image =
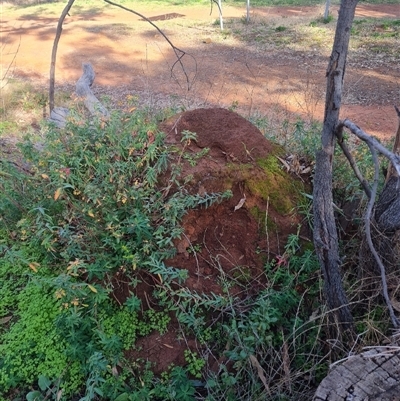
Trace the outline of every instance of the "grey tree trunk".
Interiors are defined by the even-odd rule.
[[[324,290],[328,305],[332,312],[333,320],[339,324],[340,329],[348,329],[352,327],[352,317],[345,292],[342,284],[340,268],[341,263],[339,255],[338,238],[334,217],[332,191],[332,167],[335,143],[335,135],[339,120],[339,113],[341,105],[342,90],[351,28],[358,0],[342,0],[340,8],[333,47],[327,71],[327,84],[324,123],[321,139],[322,147],[317,153],[314,181],[313,201],[314,223],[314,244],[321,267],[324,280]]]

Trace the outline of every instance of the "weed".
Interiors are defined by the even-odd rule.
[[[202,371],[206,363],[204,359],[200,358],[196,353],[189,350],[185,350],[184,353],[185,360],[187,364],[187,369],[188,373],[194,377],[199,379],[202,375]]]
[[[329,14],[327,18],[321,17],[317,19],[310,22],[309,25],[312,27],[316,27],[320,24],[322,23],[324,24],[328,24],[333,21],[334,21],[334,18],[332,14]]]

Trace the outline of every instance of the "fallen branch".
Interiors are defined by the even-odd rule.
[[[91,64],[89,63],[82,63],[83,73],[77,82],[76,87],[76,94],[80,100],[82,100],[85,106],[92,115],[102,118],[108,118],[110,114],[107,110],[92,92],[91,87],[95,78],[95,73]],[[60,128],[64,128],[70,111],[67,108],[57,107],[50,112],[50,121]]]
[[[79,98],[83,100],[84,104],[91,114],[107,118],[109,117],[109,112],[95,96],[90,88],[94,81],[95,77],[95,73],[91,64],[89,63],[82,63],[83,70],[83,74],[77,82],[76,87],[76,93]]]
[[[109,0],[103,0],[109,4],[118,7],[134,14],[140,17],[146,21],[150,24],[161,34],[171,47],[173,50],[177,59],[171,68],[171,75],[175,78],[177,82],[179,82],[174,75],[174,67],[178,64],[180,65],[186,79],[187,89],[189,91],[194,82],[197,75],[197,64],[194,57],[190,55],[184,51],[175,46],[157,25],[153,23],[150,19],[139,13],[133,10],[119,4],[113,2]],[[183,64],[182,60],[185,55],[187,55],[192,58],[195,62],[196,67],[195,70],[195,75],[191,82]]]

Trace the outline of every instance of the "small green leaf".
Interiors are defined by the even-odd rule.
[[[26,400],[29,401],[42,401],[43,399],[43,398],[42,394],[38,391],[30,391],[26,396]]]
[[[114,401],[128,401],[129,399],[129,394],[127,393],[123,393],[119,395]]]
[[[47,390],[50,386],[51,384],[51,380],[45,376],[44,375],[40,375],[38,381],[39,388],[43,391]]]

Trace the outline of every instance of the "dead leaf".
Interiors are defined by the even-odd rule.
[[[55,192],[54,197],[54,199],[56,202],[62,193],[62,188],[58,188]]]
[[[168,348],[173,349],[174,347],[168,344],[163,343],[164,346]]]
[[[9,322],[12,318],[12,316],[7,316],[0,319],[0,324],[5,324]]]
[[[257,373],[265,388],[269,395],[271,395],[271,394],[267,381],[267,377],[266,379],[265,373],[262,367],[255,356],[251,354],[250,354],[249,358],[251,363],[253,367],[257,369]]]
[[[283,159],[277,156],[276,156],[279,161],[283,164],[287,171],[288,172],[290,171],[290,167],[288,163]]]
[[[62,397],[63,391],[63,389],[60,389],[57,393],[56,397],[56,401],[60,401]]]
[[[98,292],[96,288],[93,286],[89,284],[88,283],[88,287],[92,292],[97,293]]]
[[[36,274],[38,271],[38,269],[37,269],[40,265],[40,264],[36,262],[31,262],[33,263],[29,263],[29,265],[30,269],[34,271]]]
[[[41,177],[46,180],[50,179],[48,178],[50,177],[46,174],[41,174]]]
[[[91,210],[89,210],[88,213],[89,216],[93,218],[95,217],[93,211]]]
[[[240,200],[236,206],[235,205],[234,211],[239,210],[244,204],[246,200],[246,196],[244,194],[244,197],[240,199]]]
[[[152,144],[155,140],[155,136],[153,132],[152,131],[148,131],[147,133],[148,139],[148,144]]]

